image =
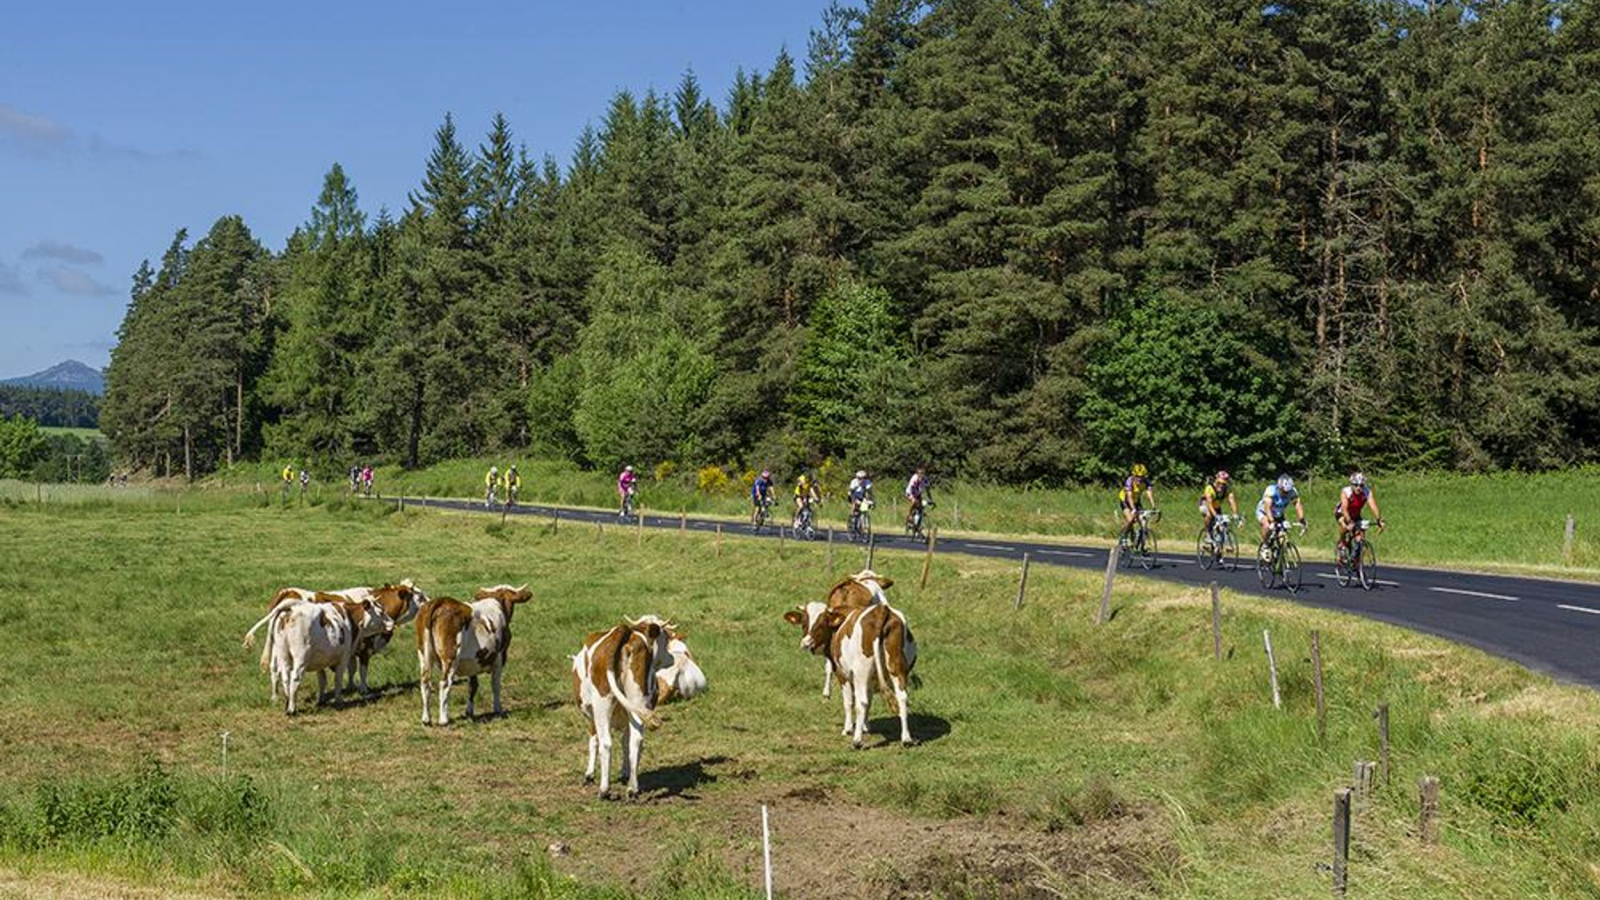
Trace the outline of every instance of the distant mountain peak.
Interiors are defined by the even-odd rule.
[[[69,359],[39,372],[24,376],[0,380],[0,384],[63,390],[77,390],[99,395],[103,393],[104,381],[102,372],[80,361]]]

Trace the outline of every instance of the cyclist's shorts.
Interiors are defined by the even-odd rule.
[[[1270,512],[1265,503],[1258,503],[1258,504],[1255,510],[1255,515],[1257,519],[1267,518],[1272,521],[1275,517],[1271,516]]]

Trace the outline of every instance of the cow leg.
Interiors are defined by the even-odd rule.
[[[304,673],[304,664],[299,661],[294,661],[286,679],[285,690],[287,701],[287,715],[295,715],[297,711],[296,702],[296,695],[299,689]]]
[[[452,659],[442,660],[438,702],[438,722],[441,726],[449,724],[448,698],[455,676],[456,660]],[[468,713],[470,717],[470,706]]]
[[[362,653],[358,658],[360,689],[361,695],[365,696],[371,693],[368,683],[368,672],[369,658],[368,654]]]
[[[318,669],[317,674],[318,681],[317,704],[319,707],[325,704],[327,699],[326,680],[326,669]]]
[[[844,722],[841,734],[845,736],[851,736],[853,729],[853,706],[854,700],[852,691],[848,682],[841,681],[841,699],[843,708]]]
[[[496,718],[504,715],[501,699],[501,688],[503,668],[503,664],[497,662],[492,671],[491,677],[493,700],[493,711]]]
[[[429,708],[430,664],[424,652],[419,649],[418,653],[419,671],[419,688],[421,696],[422,711],[421,720],[424,726],[429,725]]]
[[[644,734],[644,723],[630,714],[629,721],[627,756],[625,761],[628,797],[636,797],[640,794],[638,782],[640,760],[642,751],[642,742]]]
[[[608,696],[596,702],[594,719],[596,726],[600,769],[598,795],[601,799],[606,799],[610,791],[611,740],[611,701]]]
[[[852,740],[853,747],[860,749],[863,745],[863,738],[866,728],[870,709],[871,687],[869,678],[852,678],[854,690],[855,710],[855,719]]]
[[[833,664],[830,659],[825,659],[824,680],[822,695],[825,700],[831,697],[831,685],[834,679]]]
[[[596,727],[596,712],[592,707],[585,710],[587,714],[589,731],[588,752],[588,758],[584,776],[584,784],[590,784],[594,783],[598,741]]]
[[[914,742],[909,727],[908,720],[909,716],[907,706],[908,694],[904,677],[890,676],[893,687],[893,694],[898,710],[901,727],[901,743],[905,746],[912,746]]]
[[[477,675],[469,676],[468,686],[469,694],[466,710],[466,716],[470,721],[474,716],[475,702],[475,698],[479,685],[479,679]]]

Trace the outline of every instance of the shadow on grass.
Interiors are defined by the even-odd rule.
[[[951,732],[951,724],[942,717],[911,712],[908,716],[908,725],[913,739],[919,744],[930,743],[942,739]],[[883,737],[881,742],[874,744],[868,743],[865,749],[872,749],[899,744],[900,724],[897,716],[886,716],[868,720],[868,733]]]
[[[641,793],[653,800],[680,798],[688,800],[700,799],[691,790],[718,780],[718,776],[708,771],[708,767],[716,766],[730,761],[729,757],[719,755],[706,757],[681,765],[641,771],[639,779]]]

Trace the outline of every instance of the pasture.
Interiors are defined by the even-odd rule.
[[[1465,475],[1449,473],[1374,475],[1375,492],[1390,529],[1374,537],[1383,561],[1600,579],[1600,469],[1588,468],[1556,473]],[[958,481],[939,484],[930,520],[944,533],[967,532],[1031,535],[1109,544],[1117,527],[1115,490],[1108,487],[1024,488]],[[389,497],[402,490],[413,496],[483,497],[483,476],[490,464],[518,463],[523,477],[522,502],[614,508],[615,473],[583,471],[569,463],[503,457],[452,461],[411,473],[388,465],[377,469],[376,489]],[[649,471],[642,472],[641,499],[650,512],[695,512],[742,521],[748,517],[747,485],[733,479],[702,490],[698,473],[674,471],[659,480]],[[1158,483],[1155,494],[1165,516],[1157,529],[1165,550],[1191,553],[1199,521],[1196,507],[1200,485]],[[1300,482],[1310,530],[1301,548],[1310,558],[1329,559],[1334,538],[1332,511],[1342,479],[1308,478]],[[902,474],[877,478],[879,509],[874,521],[881,533],[897,534],[904,515]],[[847,506],[840,498],[850,473],[837,466],[822,469],[825,500],[818,517],[822,526],[843,529]],[[234,483],[257,481],[274,491],[277,463],[242,467],[221,480]],[[1237,486],[1240,514],[1250,518],[1266,482],[1241,481]],[[1571,557],[1564,558],[1564,520],[1570,512],[1578,517]],[[787,509],[793,484],[779,485],[779,509]],[[323,489],[336,491],[344,482],[336,473]]]
[[[759,805],[771,806],[777,890],[782,897],[1301,898],[1327,895],[1331,798],[1358,759],[1378,758],[1371,709],[1382,700],[1393,708],[1393,777],[1356,816],[1350,895],[1380,898],[1600,898],[1600,697],[1435,639],[1275,601],[1224,595],[1223,661],[1212,661],[1209,599],[1199,592],[1137,579],[1120,580],[1112,621],[1095,626],[1099,576],[1035,567],[1023,609],[1013,610],[1017,570],[1005,562],[936,556],[926,592],[916,586],[921,554],[879,550],[876,568],[899,581],[888,595],[908,615],[921,649],[910,705],[917,748],[895,746],[886,703],[875,700],[868,749],[854,752],[839,734],[840,702],[820,698],[821,668],[780,615],[830,585],[823,545],[759,543],[664,531],[510,522],[332,500],[281,510],[273,497],[218,491],[87,495],[43,505],[0,498],[0,697],[0,898],[29,883],[54,885],[62,897],[98,896],[109,885],[150,886],[151,896],[576,897],[744,898],[759,895]],[[530,582],[535,598],[517,609],[504,691],[507,717],[423,728],[409,632],[373,663],[374,700],[284,717],[242,636],[280,586],[344,587],[406,577],[433,595],[468,596],[478,585]],[[664,726],[646,737],[640,802],[599,802],[581,781],[586,731],[571,703],[568,659],[585,633],[647,611],[677,620],[711,682],[708,694],[663,708]],[[1418,776],[1443,783],[1441,842],[1424,846],[1413,834]],[[1307,639],[1320,628],[1327,671],[1328,735],[1316,737]],[[1285,708],[1272,708],[1261,630],[1272,629]],[[835,570],[853,571],[861,560],[840,546]]]

